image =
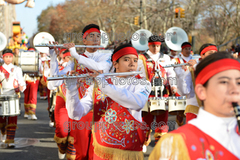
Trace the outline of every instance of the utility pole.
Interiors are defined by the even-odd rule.
[[[143,15],[142,10],[142,0],[140,0],[140,29],[142,29],[142,22],[143,16],[142,13]]]

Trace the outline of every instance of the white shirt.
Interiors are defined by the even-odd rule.
[[[99,76],[97,78],[98,85],[100,90],[109,97],[116,102],[129,110],[130,114],[138,121],[142,122],[141,111],[148,99],[151,89],[151,83],[146,80],[141,79],[141,80],[132,77],[125,78],[121,78],[122,81],[117,77],[111,77],[112,81],[115,85],[108,84],[106,80],[102,79],[104,78]],[[76,120],[80,120],[84,116],[92,109],[93,105],[93,84],[88,88],[84,97],[80,101],[79,99],[78,90],[76,84],[76,80],[67,80],[66,83],[67,88],[66,97],[66,107],[70,118]],[[133,84],[134,80],[135,79],[137,83]],[[128,82],[124,84],[120,82]]]
[[[89,69],[92,69],[97,71],[99,70],[103,70],[104,73],[108,73],[112,64],[111,61],[111,54],[107,53],[102,53],[97,51],[93,53],[89,53],[86,49],[84,53],[88,58],[78,54],[75,47],[69,49],[71,56],[72,56],[77,59],[78,63],[81,64],[82,64]],[[50,76],[62,75],[66,75],[67,73],[68,72],[74,70],[74,61],[69,61],[66,65],[63,70],[59,72],[57,59],[57,55],[55,53],[54,49],[51,49],[50,51],[51,63],[50,72]],[[53,84],[49,84],[51,88],[60,86],[63,82],[64,81],[55,81],[51,83]]]
[[[48,66],[45,61],[51,60],[50,59],[50,58],[46,56],[47,57],[40,57],[39,60],[39,70],[43,73],[44,71],[44,76],[47,77],[49,76],[50,72],[50,68]],[[45,62],[44,64],[41,62]]]
[[[237,119],[234,117],[226,118],[218,117],[206,111],[202,108],[200,108],[199,111],[197,118],[194,119],[188,122],[191,124],[195,126],[218,142],[237,157],[240,158],[240,137],[236,132],[237,123]]]
[[[176,74],[177,80],[177,84],[178,92],[181,96],[185,96],[187,97],[186,102],[186,106],[189,105],[199,106],[196,98],[195,91],[193,84],[191,73],[188,69],[185,71],[181,68],[183,67],[175,67],[174,69]],[[189,60],[193,59],[192,55],[191,55],[188,57],[183,56],[181,52],[178,56],[180,60],[181,58],[188,62]],[[172,59],[173,63],[177,61],[173,60]]]
[[[160,58],[160,53],[154,54],[149,51],[147,51],[147,54],[154,60],[156,65],[155,64],[155,69],[159,69],[158,67],[159,65],[164,66],[166,66],[172,64],[172,62],[169,56],[165,54],[164,53],[162,58]],[[170,68],[165,68],[167,78],[168,78],[170,82],[170,86],[173,87],[177,87],[177,85],[173,83],[175,81],[176,77],[176,75],[173,69],[173,67],[168,67]],[[141,76],[146,78],[147,77],[143,63],[143,62],[140,58],[138,61],[138,70],[143,72],[142,73]]]
[[[20,92],[23,92],[26,88],[26,84],[23,77],[23,73],[21,68],[17,66],[16,66],[11,63],[8,66],[5,62],[2,66],[10,75],[9,74],[9,78],[15,79],[17,80],[19,85],[22,86],[23,86],[23,91]],[[5,79],[5,75],[1,72],[0,73],[0,81],[4,81],[2,82],[3,86],[2,84],[3,92],[5,94],[14,94],[15,92],[12,81],[13,80],[9,81],[11,80],[8,81]],[[12,84],[7,84],[10,83]]]

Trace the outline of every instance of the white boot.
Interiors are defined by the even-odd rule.
[[[28,118],[28,114],[24,114],[24,118]]]
[[[0,142],[5,142],[6,138],[6,134],[2,135],[1,133],[0,136]]]
[[[9,148],[14,148],[15,146],[15,144],[14,143],[10,143],[6,146]]]
[[[49,124],[49,126],[52,127],[54,126],[54,121],[53,123],[50,119]]]
[[[59,149],[58,151],[58,155],[59,159],[64,159],[65,158],[65,154],[60,153]]]
[[[28,115],[28,119],[33,120],[37,120],[37,119],[36,115]]]
[[[145,153],[147,152],[147,147],[148,146],[144,145],[143,146],[142,152]]]

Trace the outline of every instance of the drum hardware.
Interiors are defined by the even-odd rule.
[[[186,96],[182,96],[178,97],[173,96],[168,98],[168,102],[169,114],[174,115],[182,114],[183,116],[186,106]]]
[[[20,114],[19,100],[18,95],[14,94],[15,95],[0,95],[0,116],[15,116]]]

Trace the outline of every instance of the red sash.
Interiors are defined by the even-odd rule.
[[[8,79],[10,74],[3,66],[0,66],[0,72],[3,72],[5,76],[6,79]]]
[[[91,84],[91,79],[89,78],[85,78],[85,79],[80,81],[79,83],[79,87],[78,89],[79,93],[79,97],[80,99],[84,96],[87,89]],[[76,59],[75,59],[74,63],[75,63],[74,69],[77,73],[82,74],[91,73],[91,72],[88,68],[83,65],[78,63]],[[82,54],[82,56],[87,57],[85,54]]]
[[[239,159],[224,147],[221,144],[193,125],[189,124],[187,124],[174,131],[170,133],[177,133],[181,134],[186,144],[190,158],[195,160],[199,158],[207,159],[212,160],[216,159],[219,160],[239,160]]]

